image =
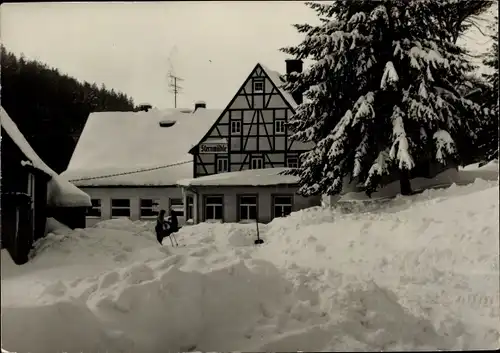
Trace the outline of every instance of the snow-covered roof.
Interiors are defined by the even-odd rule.
[[[54,206],[68,207],[91,206],[90,197],[71,183],[59,175],[46,165],[36,153],[29,144],[16,125],[4,109],[0,106],[0,116],[1,126],[26,157],[27,157],[33,166],[52,177],[48,184],[48,204]]]
[[[116,167],[84,170],[69,170],[64,172],[64,176],[70,180],[76,185],[82,187],[126,186],[175,186],[178,180],[193,175],[193,164],[192,159],[171,165],[150,166],[140,168],[134,167],[114,168]]]
[[[287,175],[281,175],[282,172],[290,168],[265,168],[263,169],[257,169],[223,173],[200,177],[192,179],[186,179],[180,180],[176,183],[181,186],[263,186],[286,185],[294,185],[299,183],[299,176]]]
[[[201,139],[220,115],[221,110],[201,108],[193,112],[182,112],[186,109],[166,110],[152,109],[147,112],[102,112],[90,114],[79,140],[67,169],[63,175],[80,186],[126,185],[175,185],[176,180],[192,177],[193,173],[192,161],[194,157],[188,153],[190,148]],[[166,120],[176,121],[171,127],[161,127],[159,122]],[[191,162],[177,166],[169,166],[180,162]],[[84,178],[94,178],[89,180],[77,180]],[[95,177],[113,175],[97,179]],[[113,174],[129,173],[118,176]]]
[[[271,70],[265,66],[259,63],[259,64],[283,96],[285,100],[289,103],[292,108],[294,109],[298,106],[291,94],[283,88],[285,84],[285,82],[281,79],[281,75],[278,72]]]

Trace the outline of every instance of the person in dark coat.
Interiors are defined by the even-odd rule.
[[[157,238],[159,242],[161,245],[163,240],[167,234],[168,225],[164,218],[166,213],[166,211],[162,209],[159,213],[156,224],[155,229],[157,237]]]
[[[178,231],[179,229],[178,223],[178,219],[176,213],[172,207],[170,207],[170,218],[169,216],[170,233],[174,233]]]

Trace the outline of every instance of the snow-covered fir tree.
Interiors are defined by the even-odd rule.
[[[491,41],[491,46],[482,63],[492,71],[482,76],[487,80],[489,87],[486,93],[486,107],[490,113],[488,117],[481,126],[481,130],[479,133],[481,143],[480,145],[481,153],[485,161],[489,161],[498,158],[499,148],[498,149],[499,108],[499,96],[498,92],[499,88],[499,83],[498,79],[499,73],[499,62],[498,57],[499,53],[498,48],[498,16],[496,16],[490,28],[491,33],[490,37]]]
[[[415,0],[370,0],[350,1],[342,0],[326,4],[307,3],[321,18],[321,25],[295,25],[299,32],[305,34],[305,38],[299,45],[281,49],[299,59],[311,59],[314,63],[301,74],[291,74],[286,89],[304,92],[306,98],[288,124],[294,132],[293,139],[315,143],[315,147],[303,156],[300,168],[295,172],[301,177],[299,193],[304,195],[325,194],[334,195],[341,191],[346,177],[364,184],[368,195],[384,182],[384,177],[396,175],[400,180],[403,194],[411,193],[410,179],[412,172],[433,162],[445,164],[451,161],[460,163],[460,151],[454,137],[466,134],[472,138],[471,117],[480,119],[483,113],[479,105],[465,98],[454,88],[473,68],[464,55],[464,50],[455,44],[454,36],[443,22],[442,10],[455,1]]]

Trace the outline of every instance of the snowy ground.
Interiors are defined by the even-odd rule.
[[[71,231],[51,222],[52,233],[37,246],[36,255],[29,264],[18,267],[2,250],[2,347],[12,352],[98,352],[235,351],[301,351],[443,350],[494,349],[500,341],[498,181],[477,180],[469,185],[429,191],[410,197],[400,197],[372,208],[361,202],[350,208],[325,209],[312,208],[259,227],[266,244],[254,247],[255,225],[223,224],[204,224],[182,228],[177,237],[181,247],[159,246],[152,232],[153,224],[120,220],[102,221],[93,228]]]

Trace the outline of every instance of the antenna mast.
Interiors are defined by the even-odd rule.
[[[174,45],[169,54],[168,61],[169,66],[168,77],[169,83],[168,81],[169,92],[174,94],[174,108],[177,108],[177,95],[181,93],[183,88],[179,84],[179,82],[181,82],[185,80],[179,76],[176,75],[173,66],[172,61],[172,57],[177,51],[177,45]]]
[[[184,79],[180,77],[175,75],[171,70],[168,74],[169,81],[169,85],[168,85],[170,89],[169,91],[174,94],[174,108],[177,108],[177,95],[182,92],[183,87],[180,86],[178,82],[180,82],[184,81]]]

